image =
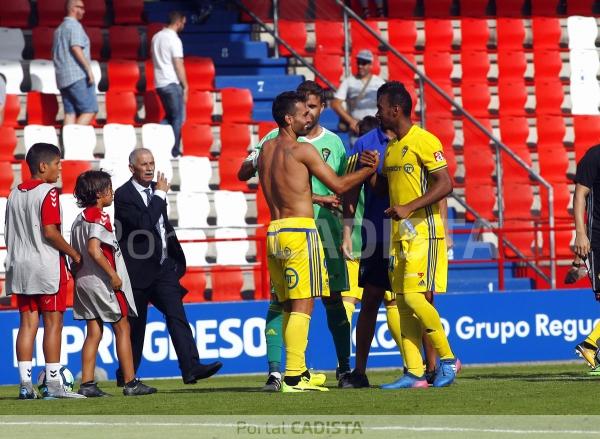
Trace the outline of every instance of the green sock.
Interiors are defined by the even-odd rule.
[[[351,338],[350,324],[347,318],[346,310],[341,299],[338,301],[324,303],[327,317],[328,328],[332,334],[337,356],[339,372],[342,373],[350,371],[350,336]]]
[[[280,372],[281,361],[283,342],[283,332],[282,328],[283,316],[283,310],[281,304],[276,302],[270,302],[268,312],[266,318],[265,335],[267,347],[267,357],[269,368],[269,373],[276,372]]]

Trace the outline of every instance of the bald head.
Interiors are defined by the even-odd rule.
[[[84,4],[83,0],[67,0],[65,4],[65,8],[67,16],[81,20],[83,17],[85,9],[84,8]]]

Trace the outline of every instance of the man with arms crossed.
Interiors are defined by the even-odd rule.
[[[340,194],[359,184],[376,170],[378,163],[378,155],[367,150],[361,157],[362,168],[357,172],[340,177],[326,164],[314,147],[296,141],[298,136],[307,134],[311,119],[305,97],[297,92],[286,92],[279,95],[273,103],[273,116],[279,127],[278,136],[264,143],[257,162],[261,185],[271,213],[271,220],[267,234],[268,267],[273,288],[279,302],[283,303],[284,312],[283,325],[283,337],[286,350],[286,373],[282,387],[282,392],[301,392],[307,390],[323,391],[327,388],[311,384],[305,361],[305,356],[310,318],[313,307],[313,297],[329,296],[329,284],[321,243],[313,217],[312,192],[310,180],[311,175],[315,176],[334,192]]]

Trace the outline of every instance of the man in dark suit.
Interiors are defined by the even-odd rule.
[[[217,361],[209,364],[201,364],[196,344],[183,307],[182,298],[187,291],[180,285],[179,280],[186,271],[185,257],[174,230],[167,217],[167,203],[166,196],[169,189],[169,184],[162,173],[157,172],[157,181],[153,183],[155,168],[155,163],[151,151],[143,148],[133,150],[129,158],[129,166],[133,178],[116,190],[114,197],[116,231],[131,281],[138,315],[134,318],[130,317],[132,351],[136,372],[141,362],[147,316],[147,309],[149,301],[165,316],[167,327],[176,352],[184,383],[193,384],[200,379],[210,377],[222,367],[222,363]],[[123,385],[122,374],[117,370],[117,385]]]

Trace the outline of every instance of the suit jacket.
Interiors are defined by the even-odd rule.
[[[126,264],[133,288],[138,289],[147,288],[156,278],[160,270],[160,264],[162,253],[162,243],[160,234],[155,226],[162,214],[167,240],[167,255],[177,263],[177,273],[180,279],[185,273],[186,269],[185,256],[174,230],[167,217],[166,201],[154,194],[147,207],[138,192],[130,180],[115,191],[114,198],[116,235]]]

